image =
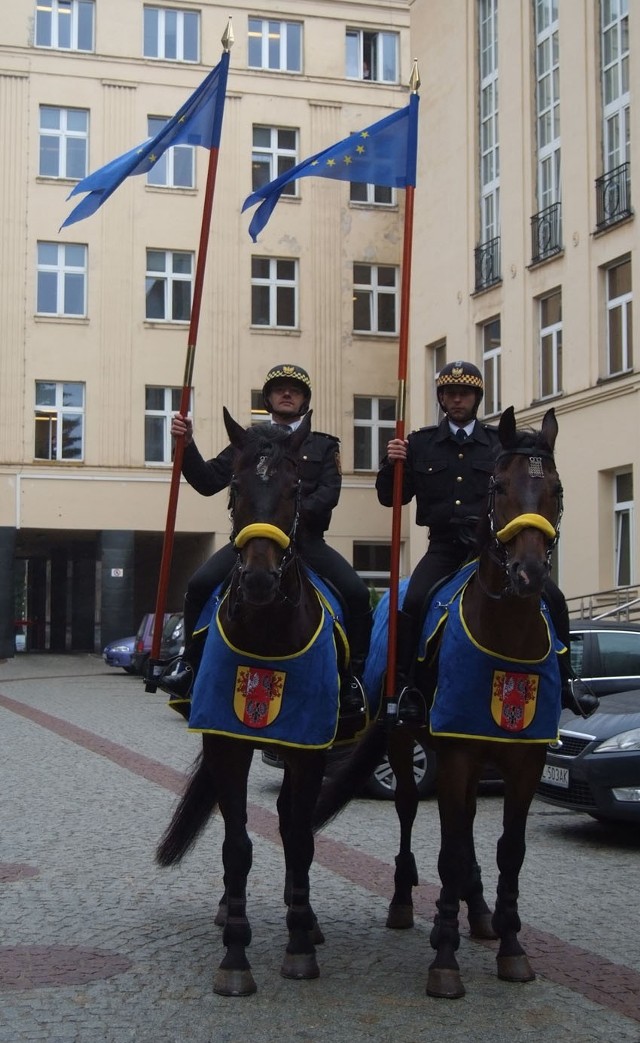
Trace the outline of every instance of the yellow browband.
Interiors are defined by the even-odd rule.
[[[503,543],[507,543],[524,528],[531,527],[539,529],[550,539],[555,539],[557,534],[555,529],[548,520],[538,514],[525,513],[515,518],[500,530],[496,534],[496,538]]]
[[[239,550],[250,540],[254,538],[267,538],[276,542],[282,549],[286,550],[289,546],[291,541],[284,531],[273,525],[266,523],[253,523],[243,528],[235,537],[234,544]]]

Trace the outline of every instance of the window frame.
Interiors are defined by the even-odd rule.
[[[345,43],[345,79],[388,84],[399,84],[399,35],[396,31],[382,30],[367,30],[350,26],[346,28]],[[393,73],[385,76],[385,63],[391,60],[393,67]],[[387,50],[393,48],[392,58]],[[366,74],[365,64],[370,75]]]
[[[259,69],[264,71],[279,72],[290,74],[301,74],[303,70],[303,25],[302,21],[279,19],[250,17],[248,23],[247,65],[249,69]],[[278,26],[278,54],[279,60],[278,64],[270,65],[270,56],[272,45],[269,41],[275,38],[271,26]],[[260,64],[252,64],[252,49],[251,41],[252,37],[260,37]],[[298,49],[299,67],[289,67],[290,49]],[[293,28],[298,34],[298,41],[288,40]]]
[[[34,430],[34,460],[60,463],[69,462],[84,462],[85,448],[86,388],[85,382],[75,381],[53,381],[35,380],[34,419],[35,424],[49,417],[49,436],[48,443],[50,447],[52,443],[51,432],[53,419],[55,447],[55,455],[37,456],[38,447],[37,426]],[[64,425],[72,418],[80,418],[80,450],[78,455],[64,455]],[[64,405],[64,394],[67,387],[81,388],[82,405],[78,406]],[[55,389],[54,404],[38,401],[38,388],[45,385],[53,385]],[[58,425],[63,435],[58,438]]]
[[[536,87],[535,95],[536,115],[537,199],[539,212],[561,201],[561,149],[560,126],[560,98],[559,25],[557,0],[535,0],[535,24],[536,40],[535,63]]]
[[[373,264],[366,262],[354,261],[352,270],[353,286],[353,335],[373,335],[387,337],[397,337],[398,333],[400,294],[399,266],[388,264]],[[381,307],[382,299],[393,298],[393,312],[394,326],[393,330],[380,329]],[[360,306],[365,297],[368,301],[370,328],[356,326],[357,313],[361,310]],[[392,289],[380,281],[379,277],[382,270],[392,271],[394,275],[394,284]],[[369,283],[356,282],[356,269],[368,269],[371,277]]]
[[[143,4],[143,31],[142,52],[144,59],[195,64],[200,63],[201,47],[201,16],[200,11],[170,7],[171,5]],[[189,57],[185,53],[185,24],[188,18],[193,20],[196,30],[195,57]],[[167,15],[175,16],[175,56],[167,55],[167,43],[171,29],[167,29]],[[147,16],[154,12],[157,17],[155,47],[157,53],[151,53],[147,51],[147,43],[154,27],[148,23]]]
[[[299,329],[299,301],[300,267],[298,258],[268,257],[253,255],[251,259],[251,328],[256,330],[277,329]],[[268,321],[264,323],[255,321],[259,303],[257,291],[268,289],[267,299],[268,303]],[[286,297],[291,293],[293,320],[291,325],[278,322],[281,310],[286,306]],[[254,262],[269,262],[269,276],[259,276],[254,274]],[[287,278],[278,271],[278,266],[283,263],[292,264],[294,274],[292,279]],[[260,299],[264,301],[264,294],[260,294]]]
[[[480,0],[478,7],[479,131],[480,243],[486,243],[500,236],[500,160],[498,84],[499,79],[498,58],[498,23],[497,0]]]
[[[354,540],[352,548],[353,567],[365,584],[379,592],[383,592],[389,588],[390,582],[391,543],[386,541],[362,540]],[[358,568],[356,563],[359,550],[378,551],[388,551],[389,563],[389,570],[383,569],[368,569]]]
[[[157,324],[189,324],[193,302],[194,272],[195,267],[194,263],[195,257],[193,251],[183,250],[172,250],[150,247],[146,247],[145,295],[145,322]],[[184,317],[174,317],[174,287],[185,283],[189,283],[189,302],[188,315]],[[154,283],[163,282],[163,317],[152,316],[148,315],[148,304],[153,287],[149,284],[152,279]],[[173,270],[173,260],[178,257],[188,257],[190,262],[190,270],[189,274]],[[164,270],[149,268],[149,257],[152,253],[165,255],[165,266]],[[171,265],[167,264],[170,257]]]
[[[196,186],[195,175],[196,171],[195,146],[184,144],[168,147],[147,173],[146,178],[147,186],[164,190],[193,190]],[[175,180],[176,160],[182,157],[190,160],[190,184],[177,184]],[[147,115],[147,128],[149,140],[155,136],[172,117]],[[154,128],[150,124],[154,121],[159,125]],[[165,180],[154,180],[162,175]]]
[[[482,355],[482,367],[484,388],[483,405],[483,417],[497,416],[502,412],[501,399],[501,356],[502,352],[501,333],[501,321],[499,315],[480,324]],[[487,341],[491,336],[490,329],[497,325],[499,334],[499,343],[488,346]]]
[[[78,181],[85,177],[88,171],[89,135],[90,110],[76,107],[39,104],[39,161],[38,176],[42,178],[71,180]],[[42,168],[44,138],[49,138],[57,142],[56,156],[58,169],[56,173],[45,172]],[[68,173],[70,142],[84,141],[83,171],[78,174]],[[85,130],[81,131],[70,129],[68,125],[70,113],[83,114],[85,118]],[[43,127],[42,118],[45,110],[58,113],[58,127]]]
[[[538,299],[539,331],[538,360],[538,387],[540,400],[556,397],[562,393],[562,336],[563,330],[562,307],[562,292],[559,288]],[[560,302],[559,312],[561,317],[556,321],[543,325],[543,311],[545,303],[549,302],[555,296],[559,296]],[[545,369],[544,348],[544,342],[545,338],[550,338],[550,370],[551,378],[549,390],[545,390],[545,382],[544,373]]]
[[[388,439],[394,437],[396,424],[397,399],[393,396],[384,396],[354,395],[354,417],[353,421],[354,429],[354,445],[353,462],[354,472],[377,472],[384,452],[380,453],[381,448],[381,439],[385,431],[389,432]],[[356,434],[356,429],[364,429],[370,431],[370,439],[367,465],[359,464],[357,456],[358,452]],[[382,402],[393,403],[394,420],[387,420],[380,417],[380,407]],[[356,404],[358,400],[370,403],[370,416],[366,418],[356,416]]]
[[[252,190],[255,191],[260,187],[292,169],[298,163],[299,147],[299,128],[267,125],[258,123],[252,125]],[[255,165],[259,161],[257,157],[267,157],[269,173],[266,181],[257,183],[253,176]],[[287,183],[282,190],[282,195],[297,198],[299,197],[298,180],[294,180]],[[279,137],[282,132],[293,133],[295,137],[295,145],[293,149],[287,148],[280,144]],[[270,141],[268,146],[258,145],[255,140],[256,131],[269,131]]]
[[[634,506],[633,469],[623,469],[613,472],[613,519],[614,587],[630,586],[634,581],[635,573],[635,513]],[[631,499],[618,499],[618,479],[627,475],[631,476],[632,487],[631,492]],[[627,577],[622,576],[622,569],[624,568],[623,553],[627,556]]]
[[[182,389],[183,388],[152,384],[145,384],[145,409],[144,456],[145,466],[165,466],[172,463],[173,458],[173,441],[170,429],[173,415],[179,411]],[[162,419],[162,437],[161,437],[163,456],[161,460],[149,459],[147,454],[149,442],[148,437],[147,420],[152,420]],[[147,395],[148,391],[162,391],[164,399],[164,409],[155,409],[147,405]],[[193,388],[190,394],[188,417],[192,419],[193,399]]]
[[[633,368],[633,342],[632,338],[633,300],[631,258],[627,257],[605,268],[606,326],[606,376],[611,377],[623,375],[630,372]],[[631,289],[614,297],[610,296],[610,283],[612,272],[624,265],[629,265]],[[620,315],[620,342],[619,349],[621,360],[621,368],[612,369],[612,322],[617,311]]]
[[[57,243],[45,240],[38,240],[36,247],[36,315],[47,317],[70,318],[87,318],[88,248],[86,244],[70,243]],[[82,305],[80,311],[65,311],[66,296],[72,290],[71,281],[80,276],[82,280]],[[40,308],[42,295],[47,295],[47,277],[51,275],[55,275],[55,295],[56,301],[55,310],[49,311]],[[71,250],[82,250],[83,264],[78,265],[67,262],[66,257]],[[41,249],[46,247],[55,250],[57,258],[55,264],[41,260]]]
[[[351,205],[362,207],[372,207],[386,209],[397,207],[397,191],[395,187],[378,185],[366,182],[349,182],[349,188],[350,192],[349,201]],[[364,187],[365,191],[365,199],[359,199],[354,197],[354,192]],[[379,199],[375,196],[382,193],[389,193],[389,199]]]
[[[629,19],[628,0],[618,0],[618,9],[608,22],[605,21],[607,4],[600,2],[600,38],[603,170],[607,173],[630,160],[630,96],[629,73],[630,52],[629,43]],[[614,40],[613,44],[608,47],[608,39]]]
[[[34,47],[56,50],[76,51],[83,53],[95,53],[95,0],[36,0],[36,7],[34,23]],[[91,22],[90,31],[91,39],[90,46],[86,47],[79,46],[79,35],[83,30],[80,15],[82,11],[91,12]],[[69,23],[69,46],[60,43],[60,29],[65,23],[59,21],[61,15],[60,4],[68,5]],[[49,37],[50,42],[44,43],[39,38],[44,32],[46,20],[46,11],[50,12]]]

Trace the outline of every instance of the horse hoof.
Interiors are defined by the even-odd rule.
[[[226,923],[227,919],[227,913],[228,909],[227,904],[221,903],[218,908],[217,914],[214,919],[214,924],[219,927],[224,927]]]
[[[309,940],[314,946],[322,944],[325,942],[325,937],[316,918],[312,927],[309,933]]]
[[[534,980],[536,976],[534,971],[526,955],[501,956],[497,956],[497,970],[498,978],[505,981],[518,982],[528,982]]]
[[[284,978],[299,980],[311,980],[319,977],[320,972],[315,955],[314,953],[307,954],[303,953],[295,954],[285,953],[280,973]]]
[[[426,988],[426,995],[436,998],[456,999],[465,996],[465,989],[459,972],[453,969],[431,968],[429,970]]]
[[[413,906],[410,904],[395,904],[391,903],[389,907],[386,923],[386,928],[397,929],[408,929],[414,926]]]
[[[219,968],[214,978],[213,989],[214,993],[224,996],[235,997],[246,996],[254,994],[257,990],[257,986],[250,970],[232,970]]]
[[[468,919],[470,931],[470,937],[477,939],[488,940],[494,940],[499,938],[492,925],[492,914],[488,912],[485,914],[481,914],[473,917],[469,915]]]

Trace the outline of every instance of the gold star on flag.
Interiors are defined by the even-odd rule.
[[[151,153],[148,158],[148,159],[151,164],[156,162],[156,161],[158,157],[153,153]]]
[[[366,131],[361,132],[361,137],[366,139],[369,135],[368,131],[364,130]]]
[[[335,166],[335,160],[333,159],[328,159],[327,161],[327,165],[331,167]]]
[[[363,154],[365,151],[365,146],[363,145],[358,145],[357,147],[356,145],[356,150],[359,154]]]
[[[347,166],[348,165],[352,163],[352,158],[348,155],[347,154],[344,158],[344,162]]]

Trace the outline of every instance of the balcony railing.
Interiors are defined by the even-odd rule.
[[[561,203],[558,202],[547,207],[531,218],[532,244],[532,263],[539,262],[560,252],[562,248]]]
[[[501,280],[500,267],[500,237],[496,237],[476,247],[474,252],[475,258],[475,291],[478,292],[491,286]]]
[[[597,211],[597,229],[603,229],[632,215],[630,192],[630,163],[626,162],[596,179]]]

